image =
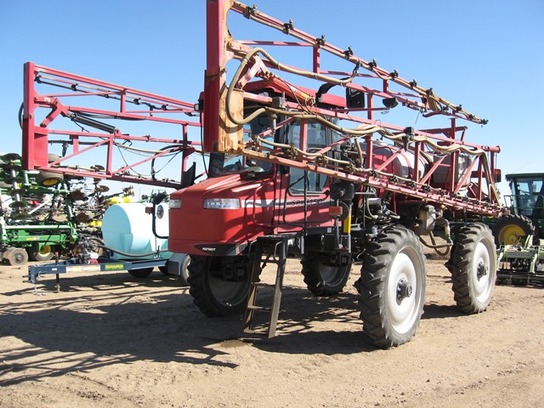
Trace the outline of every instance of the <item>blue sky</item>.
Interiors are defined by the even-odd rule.
[[[419,84],[433,88],[437,94],[490,121],[487,126],[472,126],[466,139],[479,144],[502,146],[498,162],[504,173],[544,171],[544,135],[538,126],[542,116],[544,88],[544,3],[540,0],[487,0],[473,1],[390,0],[386,2],[357,0],[334,2],[317,0],[262,0],[257,3],[258,9],[283,21],[293,19],[297,27],[316,36],[324,34],[329,42],[341,47],[351,46],[357,55],[368,60],[376,59],[380,66],[397,71],[407,79],[416,78]],[[20,152],[21,144],[17,114],[22,98],[22,65],[27,61],[189,101],[196,101],[202,87],[205,62],[205,0],[179,1],[139,1],[117,0],[77,1],[73,0],[25,1],[0,0],[0,90],[0,125],[1,151]],[[243,38],[248,38],[246,23],[230,27]]]

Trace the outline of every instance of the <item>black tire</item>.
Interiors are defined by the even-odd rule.
[[[36,182],[41,186],[48,187],[52,187],[64,181],[64,176],[61,174],[48,171],[40,171],[36,176]]]
[[[188,267],[190,291],[195,305],[200,309],[202,313],[210,317],[224,316],[243,313],[246,307],[250,283],[248,258],[244,256],[226,257],[191,256],[191,261]]]
[[[130,270],[128,271],[130,275],[136,278],[141,279],[146,278],[152,273],[154,268],[151,267],[149,268],[136,269]]]
[[[34,247],[31,251],[29,255],[32,260],[41,262],[50,260],[53,258],[54,254],[54,246],[52,246],[48,244],[43,244],[40,248]]]
[[[356,287],[360,293],[361,318],[363,322],[363,331],[374,345],[381,348],[395,347],[409,341],[414,336],[422,315],[425,297],[426,279],[426,267],[422,247],[415,233],[403,226],[398,225],[386,229],[378,235],[376,239],[366,245],[361,275]]]
[[[60,157],[59,155],[50,153],[49,155],[48,153],[48,163],[52,163],[60,159]]]
[[[15,266],[25,265],[28,261],[28,254],[25,249],[21,248],[10,247],[4,252],[3,257],[10,265]]]
[[[308,253],[304,254],[301,260],[303,277],[308,289],[314,296],[332,296],[341,292],[345,286],[350,274],[352,263],[351,254],[327,253],[321,253],[313,251],[309,251]]]
[[[455,300],[459,309],[468,314],[479,313],[485,310],[490,303],[495,285],[497,273],[496,248],[493,236],[489,227],[482,223],[472,223],[462,226],[458,231],[447,266],[452,275],[452,288]]]
[[[496,246],[498,247],[502,245],[512,245],[518,243],[520,236],[531,236],[535,233],[535,228],[530,219],[522,215],[508,215],[500,218],[493,227],[493,233]]]

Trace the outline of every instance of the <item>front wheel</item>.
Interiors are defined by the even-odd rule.
[[[51,187],[55,186],[60,183],[64,180],[64,176],[61,174],[48,171],[39,171],[41,172],[36,175],[36,181],[40,186],[47,187]]]
[[[369,242],[366,246],[361,275],[357,285],[360,294],[361,316],[363,323],[363,330],[375,346],[386,348],[397,346],[407,342],[413,337],[419,324],[424,305],[426,282],[426,270],[422,247],[414,232],[400,225],[384,229],[373,242]]]
[[[190,286],[190,293],[196,306],[206,315],[210,317],[224,316],[243,313],[246,307],[250,284],[249,273],[249,264],[247,256],[220,257],[196,256],[191,255],[191,260],[188,266],[188,282]]]
[[[3,254],[3,258],[7,260],[10,265],[15,266],[25,265],[28,261],[28,254],[24,248],[9,247]]]
[[[332,296],[341,292],[345,286],[351,270],[352,260],[350,254],[336,253],[320,253],[311,251],[305,254],[301,260],[303,277],[308,289],[316,296]]]
[[[459,231],[451,253],[450,259],[447,265],[452,275],[452,287],[457,305],[463,312],[470,314],[484,312],[491,300],[495,285],[497,268],[496,253],[494,238],[489,227],[482,223],[473,223],[462,226]]]

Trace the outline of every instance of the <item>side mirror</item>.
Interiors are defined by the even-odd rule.
[[[346,104],[347,108],[365,108],[366,106],[365,95],[366,97],[365,93],[359,90],[352,89],[350,88],[346,88]]]
[[[194,163],[182,174],[181,179],[181,188],[185,188],[190,186],[194,184],[195,183],[196,173],[196,163]]]
[[[340,181],[330,184],[330,195],[331,199],[335,200],[350,201],[355,197],[355,187],[353,183],[345,181]]]

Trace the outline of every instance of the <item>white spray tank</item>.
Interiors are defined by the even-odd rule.
[[[102,224],[102,233],[105,246],[121,252],[114,252],[112,258],[117,259],[157,259],[153,254],[160,250],[159,259],[169,259],[172,253],[167,251],[168,243],[168,238],[158,238],[168,236],[168,206],[162,203],[157,206],[155,221],[155,230],[158,236],[153,233],[153,217],[151,213],[152,203],[122,203],[111,205],[104,214]]]

